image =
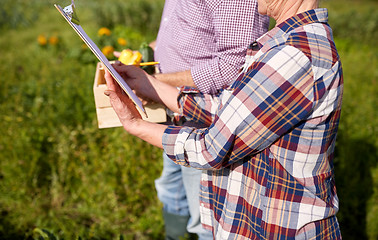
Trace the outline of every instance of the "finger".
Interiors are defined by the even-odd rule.
[[[110,97],[110,95],[115,91],[109,90],[105,90],[104,93],[106,96]]]
[[[129,120],[133,118],[137,118],[141,119],[142,118],[133,101],[126,95],[119,96],[116,92],[109,90],[104,91],[105,95],[109,96],[110,101],[113,108],[117,114],[120,119],[127,119]]]
[[[128,97],[130,96],[125,96],[125,97],[124,101],[128,109],[135,119],[136,118],[142,119],[142,117],[138,110],[137,110],[135,105],[133,101]]]
[[[116,61],[113,61],[111,65],[114,67],[115,66],[124,64],[120,61],[118,60],[114,60]]]
[[[113,91],[120,96],[122,95],[126,95],[125,91],[121,88],[119,84],[115,81],[113,77],[110,73],[110,72],[106,70],[105,73],[105,79],[108,89],[109,90]]]
[[[133,76],[133,72],[129,70],[131,66],[128,66],[121,63],[116,63],[114,64],[113,65],[114,69],[118,72],[123,79],[127,81],[128,80],[130,80],[130,78],[136,78],[134,77]]]
[[[116,89],[116,85],[113,77],[108,70],[105,70],[105,75],[104,75],[106,83],[107,86],[109,90],[111,90],[115,91]]]
[[[123,98],[124,99],[120,99],[119,95],[115,92],[110,90],[106,90],[105,89],[104,94],[108,96],[111,104],[118,116],[121,116],[125,114],[126,111],[127,113],[127,109],[124,108],[127,107],[126,101],[127,103],[127,99]]]
[[[119,57],[121,54],[121,52],[115,51],[114,50],[113,55],[118,58],[119,58]]]
[[[105,90],[104,93],[107,97],[108,96],[112,106],[113,106],[114,109],[119,111],[123,109],[127,102],[128,101],[127,96],[121,96],[114,91],[110,90]]]
[[[126,65],[121,63],[121,62],[117,62],[112,66],[117,70],[115,71],[124,73],[138,71],[140,68],[136,66],[130,65]]]

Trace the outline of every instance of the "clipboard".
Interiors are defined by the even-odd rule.
[[[116,70],[115,70],[106,57],[93,41],[90,38],[85,32],[83,28],[80,26],[80,22],[76,14],[75,9],[74,1],[71,0],[71,4],[63,8],[55,3],[54,5],[60,13],[80,37],[93,53],[97,57],[100,62],[102,62],[105,67],[110,73],[119,85],[125,92],[135,104],[138,109],[146,115],[146,112],[141,101],[135,94]]]

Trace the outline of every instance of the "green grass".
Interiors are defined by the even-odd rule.
[[[351,1],[324,1],[323,5],[331,9],[329,14],[330,24],[333,28],[337,47],[342,61],[344,74],[344,86],[343,105],[337,143],[335,164],[337,189],[340,200],[340,210],[338,217],[344,239],[378,239],[378,130],[378,97],[378,88],[377,84],[378,72],[378,49],[376,42],[378,35],[378,16],[377,11],[378,3],[373,1]]]
[[[125,133],[122,128],[98,130],[92,89],[95,67],[95,58],[86,50],[81,49],[82,42],[51,4],[67,5],[70,1],[46,1],[4,0],[0,9],[0,53],[0,137],[0,239],[33,239],[34,228],[46,229],[61,239],[76,239],[79,235],[84,239],[132,239],[163,239],[163,223],[161,215],[161,205],[156,196],[153,180],[159,177],[162,168],[161,151]],[[378,6],[375,1],[323,0],[322,5],[330,8],[330,23],[334,30],[337,46],[343,63],[345,84],[342,113],[336,151],[335,163],[337,188],[340,201],[340,211],[338,215],[344,239],[378,239],[378,168],[377,164],[378,140],[377,92],[378,60],[376,43],[378,17],[375,10]],[[76,0],[79,17],[86,32],[97,41],[96,33],[99,27],[110,27],[114,34],[127,38],[131,48],[136,48],[140,42],[153,40],[157,32],[163,1],[152,0],[126,1],[113,0],[103,1]],[[60,46],[39,47],[37,40],[39,34],[60,36]]]
[[[30,238],[35,227],[48,229],[58,236],[71,239],[81,236],[86,239],[91,238],[114,239],[121,235],[126,239],[158,239],[163,237],[163,225],[161,217],[161,206],[157,199],[154,187],[154,179],[160,175],[161,167],[161,151],[127,134],[120,128],[98,130],[92,89],[95,67],[94,57],[85,63],[75,57],[74,52],[81,48],[81,41],[52,5],[48,7],[42,6],[43,14],[39,16],[39,21],[24,28],[3,30],[0,42],[2,57],[0,61],[1,82],[0,95],[0,119],[1,125],[0,152],[0,239],[19,239]],[[61,39],[60,47],[40,47],[37,43],[38,34],[52,35],[57,34]],[[100,26],[95,22],[89,21],[94,18],[87,12],[82,12],[81,19],[89,33],[95,38],[95,33]]]

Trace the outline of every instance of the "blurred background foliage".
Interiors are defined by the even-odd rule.
[[[122,128],[98,129],[92,88],[94,79],[96,59],[83,45],[80,39],[53,7],[54,3],[64,6],[70,4],[70,0],[1,0],[0,9],[0,74],[0,239],[37,239],[49,234],[60,239],[164,239],[161,205],[156,196],[154,180],[159,177],[162,168],[161,151],[125,133]],[[321,5],[329,8],[330,21],[344,69],[345,84],[343,106],[335,157],[336,182],[341,205],[338,217],[344,239],[378,239],[378,156],[377,75],[378,3],[374,0],[322,0]],[[75,0],[76,6],[81,23],[88,35],[98,43],[103,43],[98,33],[100,28],[108,28],[114,41],[119,38],[126,39],[128,48],[137,49],[141,42],[149,42],[155,39],[158,29],[164,0],[94,0]],[[122,45],[114,45],[115,50],[121,50]]]

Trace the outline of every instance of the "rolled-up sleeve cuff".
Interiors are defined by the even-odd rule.
[[[180,115],[183,115],[183,107],[187,99],[189,93],[190,94],[196,94],[200,93],[199,89],[198,89],[194,87],[184,86],[179,88],[179,93],[177,99],[178,107],[180,110]]]
[[[177,164],[185,166],[189,166],[189,162],[187,160],[185,152],[185,143],[193,129],[188,127],[174,126],[168,126],[164,133],[162,138],[163,148],[168,157],[173,160]]]
[[[194,82],[197,87],[202,93],[211,94],[216,94],[220,90],[226,87],[231,84],[238,71],[239,68],[236,63],[234,64],[230,64],[217,58],[209,62],[200,64],[192,67],[191,70],[191,74]]]
[[[186,100],[187,93],[188,94],[196,94],[200,93],[200,90],[198,88],[186,86],[184,86],[179,88],[179,93],[177,99],[178,105],[180,109],[181,109],[183,105]]]
[[[214,64],[201,64],[191,68],[191,72],[193,80],[195,84],[201,92],[206,93],[210,93],[215,94],[218,89],[217,82],[219,85],[220,80],[219,71],[220,70],[214,69],[213,70]]]

